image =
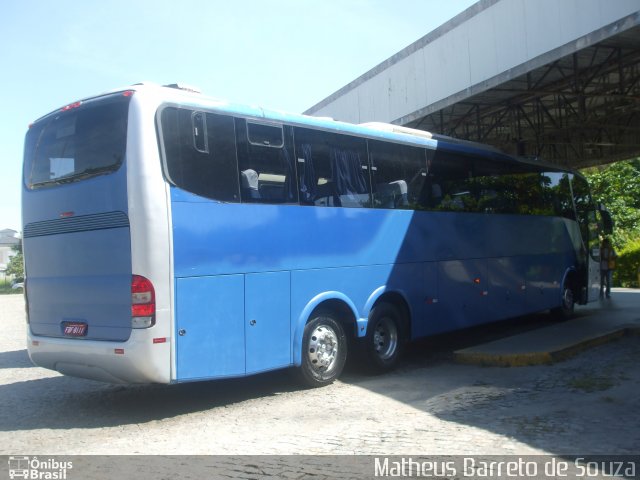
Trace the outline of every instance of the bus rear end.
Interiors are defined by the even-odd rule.
[[[170,328],[157,328],[158,316],[153,268],[134,268],[151,263],[139,247],[132,221],[140,216],[145,217],[145,201],[139,201],[134,209],[132,200],[140,198],[131,175],[141,168],[144,156],[136,152],[143,135],[133,97],[136,92],[128,90],[73,103],[38,120],[31,125],[25,139],[23,202],[23,226],[29,354],[34,364],[66,374],[115,383],[170,382],[170,355],[167,336],[155,335]],[[159,344],[168,344],[163,348],[153,348]]]

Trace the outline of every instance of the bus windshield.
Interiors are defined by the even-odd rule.
[[[35,123],[28,131],[25,142],[24,176],[26,185],[30,189],[77,181],[117,170],[122,163],[125,155],[128,106],[130,98],[119,93],[80,103],[75,103]]]

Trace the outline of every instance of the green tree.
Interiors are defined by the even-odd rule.
[[[583,172],[590,184],[594,200],[603,203],[611,213],[615,223],[613,238],[613,246],[618,250],[622,249],[629,243],[640,238],[640,157],[632,160],[618,162],[610,165],[592,168]]]
[[[14,246],[13,250],[17,252],[14,256],[11,257],[7,266],[6,273],[8,275],[13,275],[15,279],[20,281],[24,279],[24,263],[23,259],[22,246],[21,242]]]

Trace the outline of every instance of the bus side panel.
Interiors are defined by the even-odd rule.
[[[287,205],[225,204],[204,199],[172,187],[171,191],[174,247],[174,272],[176,277],[182,277],[322,268],[419,262],[435,255],[435,229],[439,226],[433,221],[422,222],[419,229],[414,219],[416,212],[357,208],[304,207]]]
[[[526,276],[527,268],[527,257],[513,257],[493,258],[488,260],[489,288],[489,317],[493,320],[499,320],[522,315],[528,313]]]
[[[440,294],[439,309],[441,317],[445,320],[444,329],[440,328],[436,332],[450,331],[484,323],[490,321],[488,304],[489,300],[487,265],[487,261],[483,259],[475,260],[456,260],[438,263],[438,282]]]
[[[576,251],[580,241],[571,230],[575,223],[561,218],[544,216],[490,215],[487,219],[486,235],[488,236],[488,247],[487,256],[491,259],[489,265],[492,287],[492,307],[498,309],[499,316],[491,319],[497,319],[536,312],[559,306],[561,299],[561,284],[565,273],[568,269],[576,267],[577,261]],[[525,297],[514,294],[515,289],[522,287],[522,275],[524,275]],[[525,300],[521,304],[522,309],[518,308],[516,299]],[[500,312],[499,303],[505,308],[504,315]],[[505,295],[509,296],[505,303]]]
[[[423,312],[422,317],[418,318],[414,315],[411,319],[412,322],[411,335],[413,339],[423,337],[438,329],[442,330],[446,330],[446,319],[441,316],[440,309],[440,290],[438,284],[438,266],[437,262],[429,262],[423,264],[423,278],[424,284],[423,295],[419,298],[420,306]]]
[[[416,251],[425,261],[437,260],[444,261],[449,260],[482,258],[486,257],[487,247],[487,232],[491,229],[490,216],[472,213],[415,212],[411,227],[406,233],[402,251],[414,256]]]
[[[181,381],[238,376],[244,375],[245,371],[244,286],[244,275],[222,275],[224,276],[180,278],[176,279],[176,328],[177,380]]]
[[[246,374],[250,374],[288,366],[292,363],[291,340],[291,323],[290,300],[291,278],[290,271],[253,274],[246,274],[245,279]]]
[[[531,313],[535,312],[558,307],[561,301],[561,283],[567,268],[567,256],[561,253],[533,256],[530,258],[529,267],[527,273],[527,302]]]

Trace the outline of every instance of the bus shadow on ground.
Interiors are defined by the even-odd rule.
[[[0,385],[0,399],[4,407],[0,414],[0,431],[43,429],[95,428],[143,423],[228,406],[238,403],[304,389],[290,371],[281,370],[248,377],[171,385],[112,385],[60,375],[48,371],[52,376]],[[368,375],[356,362],[349,362],[340,381],[365,387],[373,382],[381,394],[393,396],[394,390],[385,390],[385,383],[397,375],[410,375],[424,368],[450,362],[453,350],[477,340],[477,329],[420,341],[409,348],[397,373],[379,376]],[[484,328],[484,337],[493,339],[505,335],[505,331],[521,331],[539,326],[541,321],[533,316]],[[33,366],[24,350],[0,354],[4,368],[17,368]],[[447,388],[459,388],[457,379],[451,378]],[[426,394],[436,395],[435,391]]]
[[[565,362],[553,365],[511,368],[461,365],[453,363],[453,352],[458,349],[552,324],[548,315],[534,315],[517,319],[426,339],[410,345],[397,370],[381,376],[365,374],[358,365],[349,364],[340,381],[395,400],[416,410],[416,421],[428,423],[439,420],[478,428],[503,437],[513,446],[512,440],[546,452],[633,453],[629,447],[640,445],[640,435],[634,429],[640,422],[637,394],[640,388],[640,373],[636,367],[640,359],[640,337],[631,337],[593,349]],[[0,431],[48,429],[86,429],[141,424],[267,398],[285,393],[295,393],[303,388],[285,371],[278,371],[245,378],[170,385],[114,386],[59,375],[0,385]],[[17,367],[30,365],[24,351],[6,352],[3,359]],[[578,316],[590,314],[588,309],[579,309]],[[329,397],[333,387],[326,387]],[[479,452],[483,446],[473,446]]]
[[[301,388],[286,371],[277,371],[246,378],[231,379],[170,385],[113,385],[59,375],[51,377],[17,382],[0,386],[0,400],[4,408],[0,412],[0,431],[10,431],[40,429],[96,428],[136,424],[165,419],[181,415],[224,407],[249,400],[297,390]]]
[[[30,360],[26,349],[21,350],[4,352],[0,352],[0,369],[23,368],[29,368],[34,366]]]
[[[383,395],[444,421],[478,428],[501,436],[507,444],[513,445],[513,440],[543,452],[610,455],[621,454],[636,454],[640,443],[640,411],[638,400],[640,389],[640,373],[636,367],[640,360],[640,336],[628,336],[588,350],[559,363],[522,367],[494,367],[454,364],[452,357],[455,350],[514,334],[551,323],[542,314],[461,332],[440,338],[427,339],[411,346],[398,370],[380,378],[353,378],[352,383],[375,393]],[[626,314],[630,320],[640,320],[638,310],[630,309],[631,293],[617,292],[614,302],[600,307],[593,306],[577,309],[577,318],[594,315]],[[489,440],[486,445],[469,445],[469,451],[484,452],[492,446]],[[514,452],[523,451],[517,445],[508,447]]]

